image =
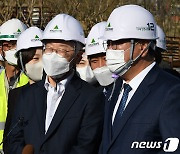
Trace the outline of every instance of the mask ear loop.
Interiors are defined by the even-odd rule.
[[[152,42],[153,44],[152,40],[143,51],[133,60],[133,58],[134,48],[137,43],[135,45],[133,41],[132,40],[131,44],[132,42],[131,46],[130,55],[130,59],[127,63],[120,67],[116,69],[114,74],[118,76],[119,76],[120,73],[122,73],[127,70],[132,66],[133,63],[134,65],[134,61],[135,62],[140,59],[140,58],[145,51],[151,46],[152,46]]]
[[[133,63],[137,61],[142,55],[150,46],[154,47],[153,42],[152,41],[150,42],[149,43],[145,49],[141,52],[141,54],[136,57],[133,61]],[[156,48],[152,49],[154,50]]]
[[[115,70],[114,76],[119,76],[117,77],[121,76],[118,74],[122,73],[130,68],[133,63],[133,58],[134,48],[137,43],[135,45],[135,42],[132,38],[131,42],[130,51],[130,60],[122,66],[121,66]]]
[[[117,78],[114,78],[112,90],[110,95],[108,99],[108,101],[110,101],[113,95],[115,89],[116,83]]]
[[[130,54],[130,58],[131,62],[133,59],[133,55],[134,51],[135,43],[134,39],[131,39],[131,43]]]
[[[25,69],[23,63],[22,56],[22,52],[19,52],[19,54],[20,62],[23,73],[25,73],[26,75]]]
[[[131,42],[130,53],[130,61],[125,65],[127,66],[123,65],[124,66],[126,66],[122,69],[121,69],[120,68],[122,67],[122,66],[119,68],[117,70],[119,69],[122,71],[128,69],[131,65],[131,64],[133,61],[133,56],[135,44],[135,42],[132,38]],[[111,76],[114,78],[113,87],[110,95],[108,99],[108,101],[110,101],[114,92],[116,84],[116,81],[119,77],[118,73],[119,75],[118,71],[117,73],[115,73]],[[121,93],[122,89],[122,87],[120,91]]]
[[[110,101],[114,92],[116,84],[116,80],[120,77],[119,76],[118,74],[124,70],[125,70],[132,66],[132,64],[138,60],[142,55],[150,46],[154,47],[153,44],[152,40],[147,46],[141,53],[142,54],[138,55],[133,61],[133,56],[135,44],[134,40],[131,40],[131,44],[130,57],[130,61],[124,65],[120,67],[120,68],[124,66],[125,66],[124,68],[119,70],[119,73],[117,72],[111,76],[114,78],[115,78],[113,85],[113,87],[110,95],[108,99],[108,101]],[[120,93],[122,89],[123,88],[121,88]],[[118,67],[117,71],[119,69]]]

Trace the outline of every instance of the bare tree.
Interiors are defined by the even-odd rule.
[[[1,0],[0,3],[0,24],[1,24],[5,21],[6,21],[12,18],[14,11],[14,9],[13,9],[15,6],[15,1],[13,0]]]
[[[0,25],[4,22],[13,17],[19,18],[21,20],[29,26],[36,25],[41,28],[45,27],[48,22],[56,15],[60,13],[66,13],[73,16],[79,20],[82,24],[86,34],[87,35],[92,26],[99,22],[107,20],[109,16],[113,9],[119,6],[127,4],[135,4],[143,6],[147,9],[154,15],[156,20],[159,25],[163,28],[167,35],[172,36],[179,36],[180,32],[180,28],[179,24],[180,18],[180,14],[179,10],[180,8],[178,0],[97,0],[67,0],[12,0],[0,0]],[[39,15],[39,22],[34,23],[33,19],[34,11],[39,12],[38,17]]]

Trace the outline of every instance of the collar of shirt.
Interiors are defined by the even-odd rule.
[[[72,71],[72,73],[66,78],[58,83],[57,84],[55,89],[55,87],[51,87],[53,86],[49,83],[47,75],[45,81],[44,86],[47,91],[50,91],[48,90],[53,88],[55,90],[53,91],[57,91],[59,95],[61,93],[60,88],[61,90],[60,86],[64,86],[62,87],[66,88],[69,82],[72,78],[74,74],[74,71]]]
[[[120,103],[121,99],[123,95],[124,90],[123,88],[123,84],[125,83],[130,85],[132,89],[129,93],[128,98],[126,102],[125,107],[126,108],[129,102],[139,86],[145,77],[148,73],[153,67],[156,63],[154,62],[151,64],[142,71],[136,76],[128,83],[127,83],[123,80],[122,88],[121,88],[119,96],[116,104],[114,110],[112,117],[112,124],[113,124],[116,113],[118,109],[118,107]]]

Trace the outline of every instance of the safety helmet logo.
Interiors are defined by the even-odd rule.
[[[91,43],[95,43],[95,39],[93,38],[91,42]]]
[[[21,30],[20,29],[16,29],[18,30],[12,34],[17,35],[21,34]]]
[[[99,42],[96,42],[94,38],[93,38],[91,42],[88,46],[90,47],[94,46],[99,45]]]
[[[35,35],[34,39],[31,39],[32,42],[39,41],[40,41],[40,39],[38,35]]]
[[[107,31],[112,31],[113,29],[111,26],[110,21],[105,29]]]
[[[21,32],[20,28],[19,30],[18,28],[17,32]]]
[[[59,29],[58,25],[57,25],[52,29],[51,28],[50,32],[61,32],[63,31]]]

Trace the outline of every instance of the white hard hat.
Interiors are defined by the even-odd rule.
[[[103,46],[104,38],[103,40],[104,31],[105,33],[106,22],[101,22],[99,23],[98,23],[91,28],[93,29],[91,29],[87,38],[85,51],[87,55],[91,55],[101,53],[106,52]]]
[[[17,39],[22,32],[28,27],[18,19],[14,19],[16,18],[9,20],[5,22],[5,23],[1,25],[0,32],[0,40],[10,41],[11,40],[17,40]]]
[[[17,45],[16,50],[17,48],[17,54],[20,50],[24,49],[28,49],[34,47],[42,47],[43,45],[44,44],[40,41],[42,38],[42,30],[37,27],[31,27],[27,29],[23,32],[22,33],[18,38],[17,41]]]
[[[166,37],[164,32],[157,24],[156,29],[156,36],[157,34],[156,46],[166,51],[167,50],[166,45]]]
[[[45,40],[54,39],[58,39],[68,41],[72,40],[80,42],[83,44],[85,44],[85,40],[84,33],[83,29],[79,21],[74,18],[73,17],[66,14],[60,14],[56,16],[47,24],[47,25],[45,29],[43,34],[43,38],[41,39]]]
[[[155,40],[156,38],[156,23],[152,14],[147,10],[140,6],[136,5],[124,5],[113,10],[108,19],[107,24],[105,31],[104,37],[108,40],[130,39],[140,39]]]

